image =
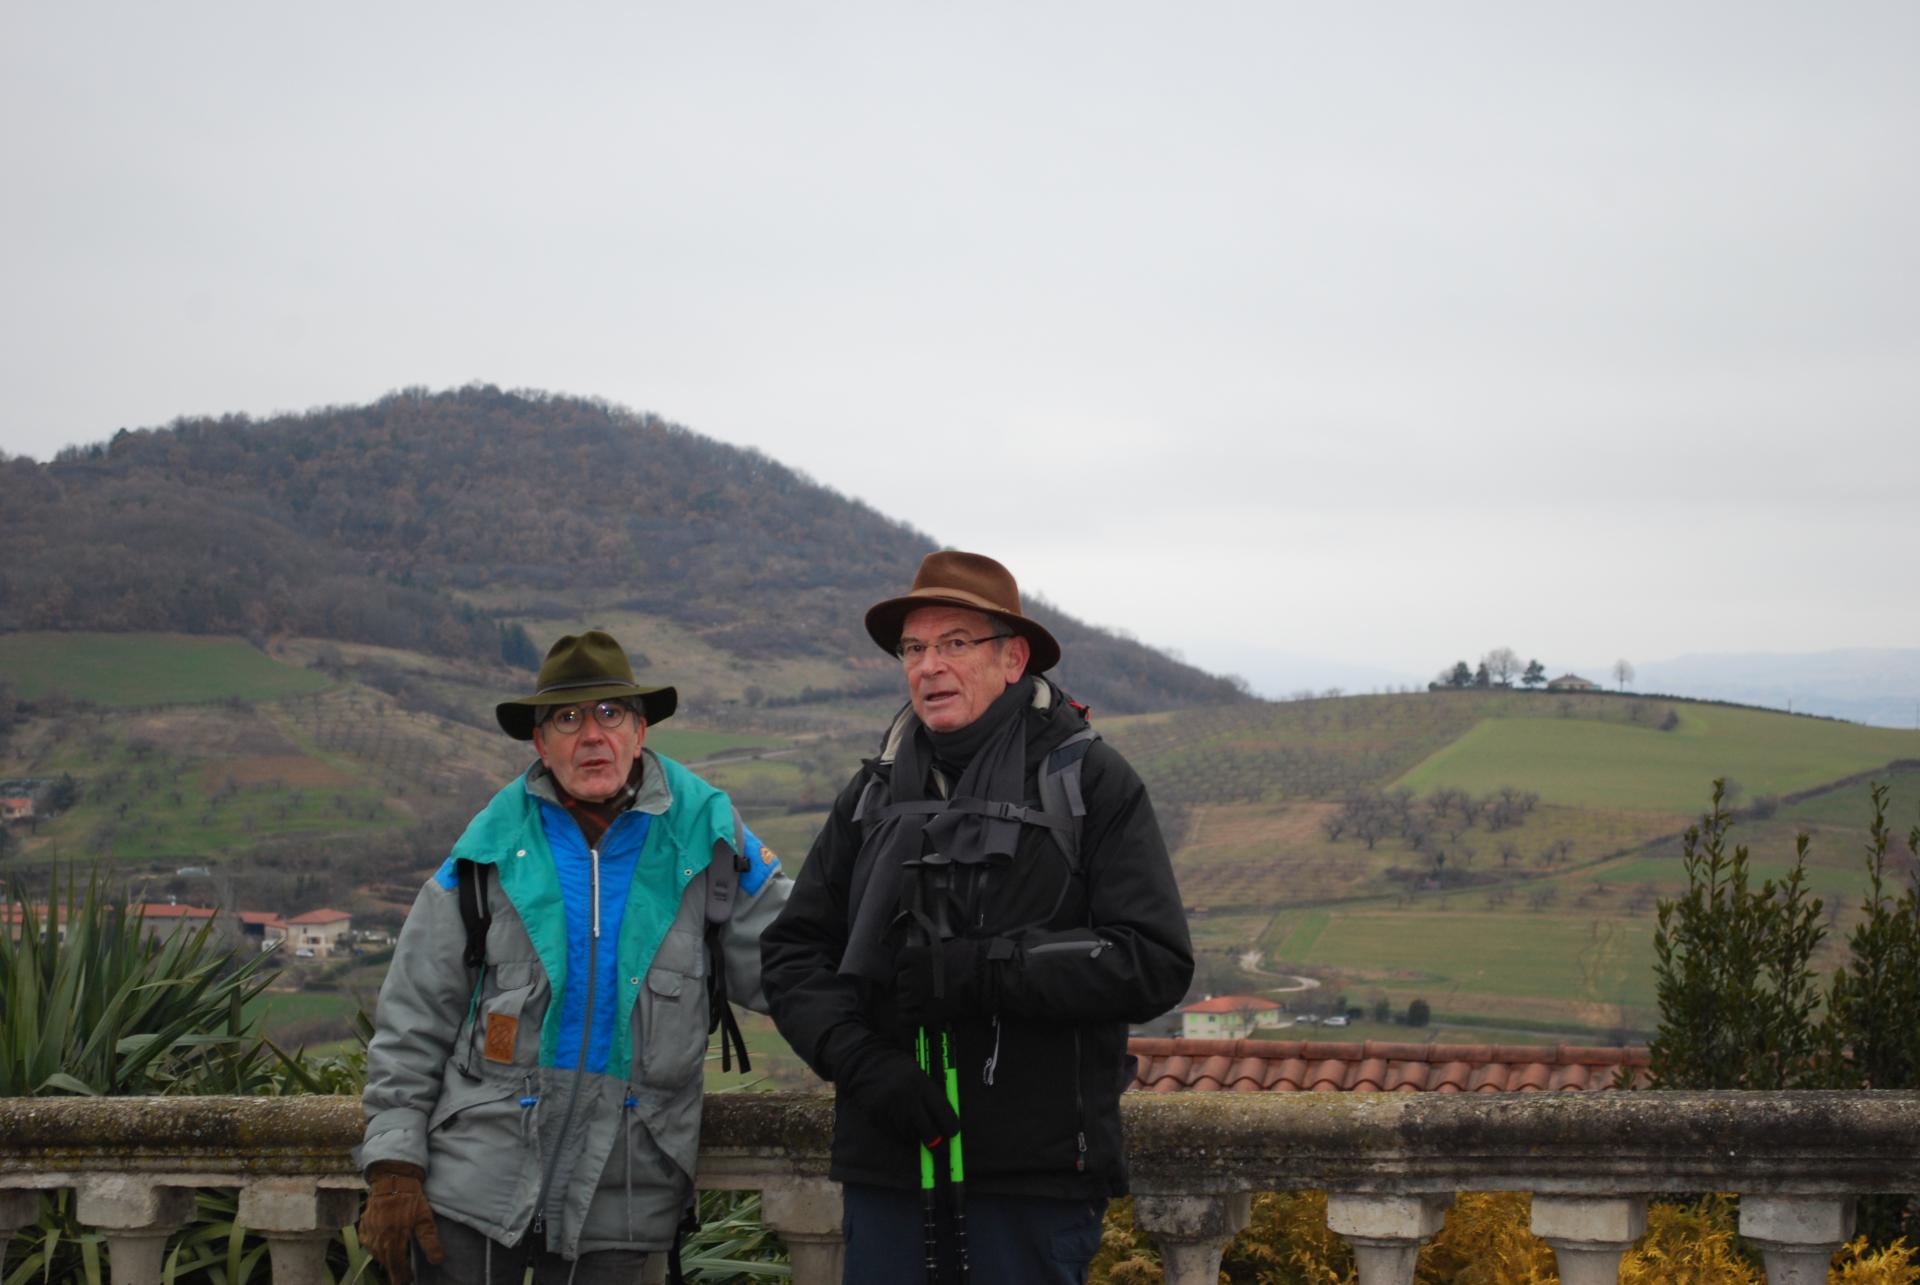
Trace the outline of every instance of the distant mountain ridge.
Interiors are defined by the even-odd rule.
[[[67,450],[51,463],[0,461],[8,503],[0,517],[0,629],[231,632],[259,639],[289,633],[482,659],[527,659],[504,619],[575,617],[586,603],[658,615],[698,633],[705,643],[744,658],[805,653],[847,664],[850,689],[873,685],[873,647],[858,623],[868,604],[901,589],[935,541],[752,450],[731,447],[660,419],[589,399],[475,386],[439,393],[408,389],[371,403],[256,421],[243,416],[182,420],[162,429],[123,430],[103,445]],[[1245,699],[1233,683],[1035,603],[1029,609],[1063,641],[1062,678],[1079,698],[1116,713]],[[998,551],[1018,570],[1018,549]]]
[[[1641,665],[1633,685],[1642,690],[1729,701],[1831,716],[1887,727],[1910,728],[1920,726],[1920,648],[1852,648],[1801,654],[1738,653],[1692,654]]]

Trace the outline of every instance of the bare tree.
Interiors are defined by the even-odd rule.
[[[1520,673],[1523,667],[1519,657],[1510,647],[1499,647],[1488,652],[1483,659],[1482,663],[1491,676],[1494,682],[1503,687],[1512,687],[1514,676]]]
[[[1624,691],[1626,684],[1634,680],[1635,674],[1634,666],[1627,660],[1622,658],[1615,661],[1612,672],[1621,690]]]

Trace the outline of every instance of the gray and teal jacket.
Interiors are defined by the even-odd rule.
[[[645,750],[636,799],[591,850],[540,763],[501,790],[471,822],[445,863],[420,892],[404,926],[378,1004],[364,1099],[368,1128],[356,1158],[362,1168],[386,1159],[422,1165],[433,1210],[509,1246],[539,1224],[550,1247],[568,1257],[605,1249],[659,1250],[668,1247],[691,1192],[697,1156],[708,1029],[707,880],[738,879],[733,913],[719,932],[729,998],[763,1012],[758,937],[784,904],[791,886],[774,855],[741,825],[727,796],[673,761]],[[460,859],[491,867],[485,964],[469,970],[456,869]],[[735,872],[736,849],[748,858],[744,872]]]

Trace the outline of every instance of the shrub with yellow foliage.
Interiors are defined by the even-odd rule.
[[[1452,1205],[1443,1228],[1421,1252],[1415,1275],[1416,1285],[1558,1285],[1554,1251],[1530,1231],[1531,1196],[1509,1193],[1462,1193]],[[1318,1191],[1256,1194],[1249,1226],[1229,1244],[1223,1256],[1221,1279],[1227,1285],[1355,1285],[1353,1257],[1344,1240],[1326,1228],[1326,1196]],[[1655,1203],[1649,1208],[1647,1235],[1621,1261],[1620,1285],[1764,1285],[1765,1276],[1754,1252],[1737,1236],[1737,1204],[1732,1196],[1715,1195],[1687,1204]],[[1165,1272],[1150,1236],[1134,1227],[1131,1200],[1113,1203],[1089,1280],[1095,1285],[1163,1285]],[[1875,1251],[1862,1236],[1836,1254],[1829,1285],[1916,1285],[1920,1278],[1915,1249],[1900,1240]]]

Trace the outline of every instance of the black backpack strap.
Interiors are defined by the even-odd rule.
[[[731,1060],[737,1053],[742,1073],[752,1070],[745,1042],[727,995],[723,933],[732,916],[737,899],[740,880],[750,867],[745,851],[745,824],[736,807],[733,812],[734,842],[717,841],[706,873],[705,936],[708,954],[707,996],[709,1008],[708,1035],[720,1031],[723,1073],[732,1071]]]
[[[492,919],[488,898],[487,882],[491,866],[459,858],[456,862],[456,874],[460,911],[466,934],[463,962],[469,970],[484,969],[486,956],[486,938]]]
[[[1071,868],[1077,873],[1080,868],[1081,835],[1087,810],[1081,786],[1081,773],[1085,756],[1100,734],[1090,726],[1073,734],[1051,751],[1039,778],[1042,812],[1051,820],[1037,823],[1049,825]]]
[[[492,867],[466,859],[456,859],[455,866],[458,905],[465,930],[463,962],[472,979],[467,1017],[468,1037],[463,1059],[456,1062],[458,1069],[469,1079],[479,1079],[474,1069],[478,1036],[478,1013],[486,967],[486,938],[492,920],[486,884]]]
[[[667,1275],[668,1285],[688,1285],[682,1262],[682,1247],[684,1239],[689,1233],[698,1232],[700,1225],[697,1209],[698,1192],[691,1196],[675,1229],[674,1238],[667,1255]]]

